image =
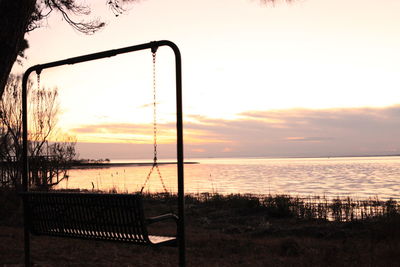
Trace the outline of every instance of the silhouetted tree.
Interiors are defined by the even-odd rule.
[[[71,25],[76,30],[85,34],[92,34],[105,26],[105,23],[97,19],[88,21],[75,20],[75,17],[82,15],[90,15],[90,7],[81,3],[77,0],[0,0],[0,97],[2,94],[12,67],[18,56],[23,56],[24,49],[28,48],[28,43],[24,37],[26,33],[40,27],[45,19],[55,12],[60,13],[65,21]],[[118,0],[108,0],[107,3],[112,11],[117,15],[121,14],[124,10]],[[137,0],[122,0],[122,2],[132,2]]]
[[[58,183],[67,177],[67,171],[71,162],[75,156],[75,140],[69,137],[61,136],[56,126],[59,112],[59,108],[57,100],[58,93],[56,88],[49,90],[42,88],[33,89],[31,82],[28,87],[29,91],[28,110],[29,118],[28,141],[29,167],[30,184],[39,187],[50,187]],[[21,186],[21,175],[19,165],[21,161],[22,151],[22,121],[21,98],[21,78],[11,75],[8,80],[3,96],[0,102],[0,179],[2,186],[18,188]]]

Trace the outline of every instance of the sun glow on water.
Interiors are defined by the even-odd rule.
[[[377,196],[381,199],[395,198],[400,199],[400,186],[398,182],[400,175],[400,157],[358,157],[354,158],[287,158],[283,159],[247,158],[213,159],[194,159],[188,161],[196,161],[201,164],[185,164],[185,193],[200,193],[204,192],[226,194],[236,193],[267,194],[290,194],[294,196],[326,196],[330,198],[341,196],[349,196],[361,198],[367,198]],[[71,170],[69,180],[60,184],[58,188],[72,188],[109,190],[114,188],[122,192],[136,192],[142,187],[151,166],[124,166],[107,168]],[[176,192],[176,165],[160,165],[161,174],[170,192]],[[163,192],[159,176],[153,175],[145,190],[152,192]]]

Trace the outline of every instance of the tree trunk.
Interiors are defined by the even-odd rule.
[[[19,53],[24,42],[24,36],[31,19],[32,14],[35,9],[36,0],[0,0],[0,97],[2,96],[7,80],[13,65],[16,60]]]

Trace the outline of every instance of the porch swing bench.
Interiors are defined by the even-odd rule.
[[[98,240],[123,242],[132,243],[140,245],[159,246],[177,246],[177,236],[164,236],[148,235],[147,226],[154,223],[166,220],[172,220],[178,223],[178,217],[171,213],[165,214],[157,217],[145,218],[143,210],[142,197],[138,194],[123,194],[77,193],[41,192],[30,191],[21,194],[26,204],[25,209],[28,229],[31,234]]]
[[[91,54],[31,67],[24,73],[22,86],[23,134],[23,160],[22,164],[23,190],[22,195],[24,206],[24,214],[25,266],[31,266],[30,259],[30,234],[97,240],[123,242],[134,244],[152,246],[175,246],[179,248],[179,266],[185,266],[184,179],[183,137],[182,114],[182,93],[181,60],[179,49],[175,44],[169,41],[156,41],[149,43]],[[40,74],[43,69],[69,64],[74,64],[114,56],[119,54],[142,50],[151,49],[153,61],[153,119],[154,157],[152,166],[139,193],[135,194],[66,193],[62,192],[43,192],[29,191],[28,162],[28,131],[27,98],[27,85],[29,74],[36,70],[39,88],[40,84]],[[170,213],[155,217],[145,218],[142,199],[142,193],[154,170],[159,177],[165,192],[168,193],[157,162],[156,77],[156,51],[159,46],[170,46],[175,53],[176,69],[177,147],[178,209],[179,217],[174,214]],[[148,225],[171,219],[176,223],[176,236],[169,236],[149,235]]]

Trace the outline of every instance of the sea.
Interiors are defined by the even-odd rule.
[[[382,200],[393,198],[400,201],[400,156],[383,156],[381,157],[341,157],[319,158],[218,158],[186,159],[184,160],[193,164],[184,164],[185,193],[198,194],[207,193],[230,194],[278,195],[282,194],[294,196],[307,197],[323,196],[328,198],[349,197],[360,199],[378,198]],[[177,165],[173,164],[159,165],[159,174],[155,168],[151,174],[151,165],[113,165],[109,167],[71,169],[67,180],[62,181],[56,188],[60,189],[74,189],[99,190],[111,192],[128,193],[139,192],[143,187],[143,191],[153,193],[166,191],[172,193],[177,192]],[[111,163],[143,163],[143,161],[133,160],[115,161]]]

